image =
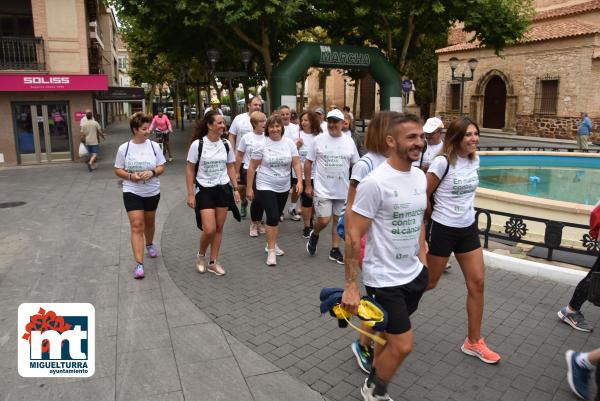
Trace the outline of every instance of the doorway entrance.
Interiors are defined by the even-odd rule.
[[[483,123],[483,128],[503,129],[505,126],[506,102],[507,92],[505,83],[499,76],[495,76],[490,79],[485,89],[484,100]]]
[[[71,128],[69,124],[68,102],[50,102],[46,103],[12,103],[13,120],[15,129],[18,163],[38,163],[62,160],[72,160],[71,143]]]

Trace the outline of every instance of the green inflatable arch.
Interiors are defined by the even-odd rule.
[[[296,83],[310,66],[330,68],[359,69],[368,69],[375,80],[380,86],[380,110],[402,111],[402,94],[401,81],[398,73],[378,49],[369,47],[340,45],[329,45],[305,42],[300,44],[273,70],[271,78],[272,92],[272,110],[284,105],[295,107],[296,103]]]

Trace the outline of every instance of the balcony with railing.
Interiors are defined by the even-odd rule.
[[[0,70],[45,70],[44,40],[40,37],[14,37],[0,36]]]

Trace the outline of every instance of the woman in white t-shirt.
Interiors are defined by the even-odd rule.
[[[315,137],[321,133],[320,121],[316,113],[311,111],[306,111],[301,114],[300,119],[300,126],[301,128],[298,142],[297,143],[303,177],[304,180],[304,162],[306,159],[308,153],[314,142]],[[300,195],[302,210],[302,216],[304,225],[302,237],[309,238],[310,232],[313,228],[312,219],[314,213],[312,197],[308,196],[304,190]],[[311,183],[314,178],[315,169],[313,169],[311,173]]]
[[[225,269],[217,261],[223,234],[223,229],[232,198],[237,204],[240,200],[234,167],[235,157],[234,151],[229,141],[220,137],[226,129],[224,117],[215,111],[209,111],[199,123],[195,130],[188,153],[186,171],[187,205],[194,209],[201,224],[202,233],[195,264],[198,272],[203,273],[208,270],[218,276],[225,276]],[[205,267],[205,254],[210,244],[211,248],[209,264]],[[233,194],[230,192],[233,185]],[[202,150],[198,152],[201,144]]]
[[[136,265],[133,278],[140,279],[145,275],[143,263],[144,249],[144,238],[148,255],[153,259],[158,255],[153,243],[156,210],[160,199],[160,183],[158,176],[164,172],[166,160],[158,144],[148,139],[150,133],[149,128],[152,118],[138,111],[130,119],[130,128],[133,135],[132,139],[120,146],[117,152],[114,166],[116,175],[123,180],[123,195],[124,203],[131,226],[131,243]]]
[[[433,192],[433,209],[427,208],[431,215],[431,227],[428,234],[429,250],[427,261],[429,272],[429,290],[436,286],[447,264],[450,255],[454,253],[464,276],[468,292],[467,299],[468,335],[461,347],[464,353],[477,357],[487,363],[498,363],[501,357],[489,349],[481,336],[481,328],[484,306],[484,261],[474,209],[475,193],[479,183],[478,173],[479,159],[476,153],[479,140],[479,126],[467,116],[458,118],[451,123],[446,133],[442,154],[434,158],[427,173],[427,184],[428,199]]]
[[[239,177],[240,187],[240,194],[242,197],[242,208],[245,209],[244,200],[247,204],[246,194],[247,174],[252,153],[255,149],[263,144],[265,139],[264,132],[266,121],[266,115],[259,111],[251,112],[250,121],[253,128],[253,133],[244,135],[238,143],[236,159],[236,171]],[[252,237],[256,237],[260,234],[265,234],[266,230],[262,221],[264,210],[259,202],[253,202],[250,209],[251,220],[249,234]],[[245,213],[241,213],[241,217],[245,217]]]
[[[284,126],[280,116],[274,115],[267,120],[265,128],[265,138],[264,143],[253,151],[247,177],[248,184],[246,190],[248,199],[260,202],[266,214],[266,226],[267,245],[265,249],[267,256],[266,264],[270,266],[276,265],[276,257],[285,254],[277,245],[278,225],[280,220],[280,216],[284,209],[291,186],[290,182],[292,166],[297,175],[301,177],[300,160],[296,146],[290,139],[283,137]],[[302,183],[300,179],[296,185],[297,192],[302,192]]]

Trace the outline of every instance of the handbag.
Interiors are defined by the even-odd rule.
[[[82,141],[79,146],[79,150],[78,153],[80,158],[82,158],[88,155],[89,154],[88,150],[86,146]]]
[[[587,295],[588,301],[596,306],[600,306],[600,256],[599,256],[593,266],[590,273],[588,294]]]

